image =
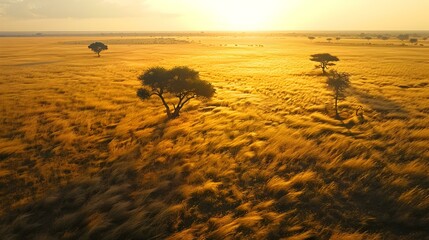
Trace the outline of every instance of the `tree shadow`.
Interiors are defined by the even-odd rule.
[[[326,73],[320,72],[320,70],[318,71],[315,69],[309,72],[303,72],[294,74],[290,74],[290,75],[300,77],[304,76],[311,77],[326,77],[327,75]]]
[[[408,119],[408,111],[404,109],[401,105],[390,99],[380,95],[373,95],[367,92],[354,88],[350,88],[351,95],[355,96],[362,104],[369,106],[372,110],[376,112],[382,116],[386,116],[394,118],[396,115],[396,118]]]
[[[33,62],[23,63],[12,65],[13,66],[23,67],[30,66],[45,65],[61,62],[63,61],[41,61],[39,62]]]

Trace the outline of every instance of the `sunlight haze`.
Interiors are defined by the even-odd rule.
[[[264,1],[224,0],[213,1],[207,0],[91,0],[84,1],[73,0],[0,0],[0,31],[184,31],[198,31],[202,30],[213,31],[231,31],[240,30],[244,31],[299,30],[429,30],[429,18],[426,13],[429,8],[429,0],[393,1],[382,0],[378,1],[362,0],[343,1],[337,0],[318,1],[314,0],[268,0]]]

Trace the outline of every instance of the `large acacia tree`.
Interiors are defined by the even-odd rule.
[[[88,47],[90,49],[94,52],[97,53],[98,57],[100,57],[100,52],[101,52],[108,49],[108,46],[101,42],[93,42],[95,43],[91,43]]]
[[[318,62],[320,64],[316,65],[316,68],[321,68],[323,72],[323,74],[326,74],[326,68],[327,70],[329,66],[334,66],[335,64],[331,62],[334,62],[339,61],[339,58],[328,53],[320,53],[322,54],[317,54],[311,55],[310,61]]]
[[[193,98],[210,98],[214,95],[215,91],[214,87],[208,82],[200,79],[198,72],[188,67],[175,67],[169,70],[162,67],[154,67],[147,70],[141,75],[138,77],[142,84],[143,88],[140,88],[137,92],[138,97],[143,100],[147,99],[153,95],[158,96],[166,110],[167,116],[170,119],[178,117],[182,108]],[[170,102],[167,102],[167,98],[173,96],[178,100]]]
[[[350,74],[344,72],[330,71],[329,76],[328,74],[327,82],[328,88],[332,89],[334,93],[335,107],[336,117],[339,118],[338,105],[338,101],[339,99],[344,97],[344,93],[346,89],[350,86]]]

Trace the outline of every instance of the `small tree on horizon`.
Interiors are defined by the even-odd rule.
[[[100,52],[108,49],[108,46],[101,42],[95,42],[91,44],[87,47],[90,49],[94,52],[97,53],[98,57],[100,57]]]
[[[332,70],[334,71],[330,71],[330,72],[327,79],[327,84],[329,89],[333,90],[334,94],[335,106],[334,104],[335,109],[336,117],[339,118],[338,105],[338,100],[344,97],[344,91],[350,86],[350,82],[349,80],[350,76],[351,75],[345,72],[339,72]]]
[[[308,39],[312,41],[313,40],[316,38],[313,36],[308,36]]]
[[[407,34],[401,34],[397,36],[398,39],[402,41],[404,41],[409,39],[409,35]]]
[[[411,44],[417,45],[418,41],[418,39],[416,38],[410,38],[409,40]]]
[[[330,66],[334,66],[335,64],[331,62],[334,62],[339,61],[339,58],[328,53],[320,53],[322,54],[317,54],[311,55],[311,56],[310,60],[316,62],[320,63],[321,64],[314,66],[317,68],[321,68],[324,75],[325,73],[326,75],[326,69],[330,68],[328,67]]]
[[[363,39],[366,39],[368,42],[369,44],[370,40],[372,40],[372,37],[368,36],[367,36]]]
[[[138,89],[137,94],[138,97],[143,100],[147,99],[154,95],[158,96],[161,100],[165,108],[168,119],[173,119],[179,117],[180,111],[184,106],[187,103],[194,98],[210,98],[214,95],[215,91],[214,87],[208,82],[200,79],[198,72],[188,67],[178,67],[168,70],[162,67],[154,67],[147,70],[137,78],[141,81],[143,88]],[[167,96],[174,96],[178,100],[174,103],[168,103],[166,99]],[[171,104],[171,109],[169,104]]]

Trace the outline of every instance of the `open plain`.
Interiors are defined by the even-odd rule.
[[[3,239],[325,239],[427,239],[429,235],[429,46],[429,40],[419,42],[424,46],[407,44],[403,46],[399,40],[370,40],[346,38],[328,43],[324,38],[308,39],[304,36],[269,35],[200,34],[202,35],[164,37],[156,36],[0,37],[0,233]],[[192,100],[183,110],[179,118],[168,121],[158,97],[142,102],[135,94],[141,83],[137,78],[142,72],[153,66],[171,67],[186,66],[199,71],[201,78],[212,83],[217,92],[211,100]],[[313,54],[327,52],[341,59],[333,69],[350,74],[350,87],[339,104],[340,118],[335,117],[332,92],[326,86],[326,78],[309,58]],[[86,47],[93,41],[104,41],[109,47],[99,58]]]

